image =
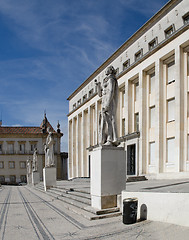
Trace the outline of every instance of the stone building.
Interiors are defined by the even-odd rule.
[[[54,136],[55,142],[54,148],[55,154],[55,161],[57,168],[57,179],[61,179],[62,171],[60,151],[60,140],[63,135],[60,131],[59,124],[57,126],[57,131],[55,131],[49,122],[45,114],[44,118],[40,126],[36,127],[22,127],[0,126],[0,183],[13,183],[26,182],[26,162],[28,158],[33,159],[33,155],[35,148],[37,148],[38,154],[38,167],[40,175],[42,181],[42,171],[45,162],[44,145],[47,135],[48,135],[47,130],[48,126],[52,131]]]
[[[69,178],[80,177],[89,177],[90,173],[90,153],[88,148],[98,144],[98,122],[99,112],[101,108],[101,101],[97,94],[95,86],[95,79],[102,82],[105,77],[105,71],[108,66],[112,65],[117,71],[117,79],[119,87],[119,101],[117,111],[117,118],[119,141],[124,146],[126,151],[127,171],[127,176],[139,176],[143,175],[154,178],[189,177],[189,4],[188,0],[171,0],[134,34],[93,73],[68,97],[69,103],[69,112],[68,116],[69,132]]]

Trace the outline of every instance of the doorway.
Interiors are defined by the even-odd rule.
[[[131,144],[133,145],[128,145],[127,148],[127,175],[136,175],[136,144]]]

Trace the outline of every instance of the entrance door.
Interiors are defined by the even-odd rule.
[[[135,153],[136,149],[136,145],[134,144],[130,145],[128,145],[127,148],[127,175],[136,175],[136,161],[135,157],[136,155]]]

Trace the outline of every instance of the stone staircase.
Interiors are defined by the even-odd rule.
[[[73,212],[83,216],[84,217],[90,220],[100,219],[114,217],[121,215],[120,209],[116,207],[116,208],[97,210],[91,207],[91,198],[88,189],[81,189],[75,188],[72,186],[71,188],[69,185],[65,186],[61,186],[53,187],[49,189],[45,193],[44,188],[43,184],[42,182],[36,185],[35,184],[35,189],[42,192],[47,194],[52,197],[62,201],[64,207],[72,211]]]

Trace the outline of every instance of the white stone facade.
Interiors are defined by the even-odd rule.
[[[80,177],[89,177],[90,173],[90,154],[88,148],[98,144],[98,122],[99,112],[101,108],[101,101],[97,94],[95,87],[95,79],[102,81],[105,76],[105,69],[112,64],[117,71],[117,77],[119,88],[119,100],[117,112],[118,133],[120,142],[127,152],[126,156],[127,168],[127,175],[132,175],[136,176],[143,175],[154,178],[161,178],[189,176],[189,62],[189,7],[188,0],[171,0],[158,12],[127,41],[108,59],[77,89],[69,96],[69,112],[68,116],[69,134],[69,178]]]
[[[26,181],[27,170],[27,166],[26,166],[28,158],[33,159],[33,155],[35,148],[37,148],[38,154],[38,169],[40,176],[41,181],[42,179],[42,170],[44,166],[45,161],[44,146],[48,133],[44,130],[43,125],[44,119],[40,127],[8,127],[0,126],[0,182],[4,183],[17,183]],[[55,151],[55,161],[57,169],[57,176],[60,180],[62,175],[61,170],[60,141],[63,134],[54,130],[50,124],[47,119],[46,125],[51,127],[54,133],[55,143],[54,147]]]

